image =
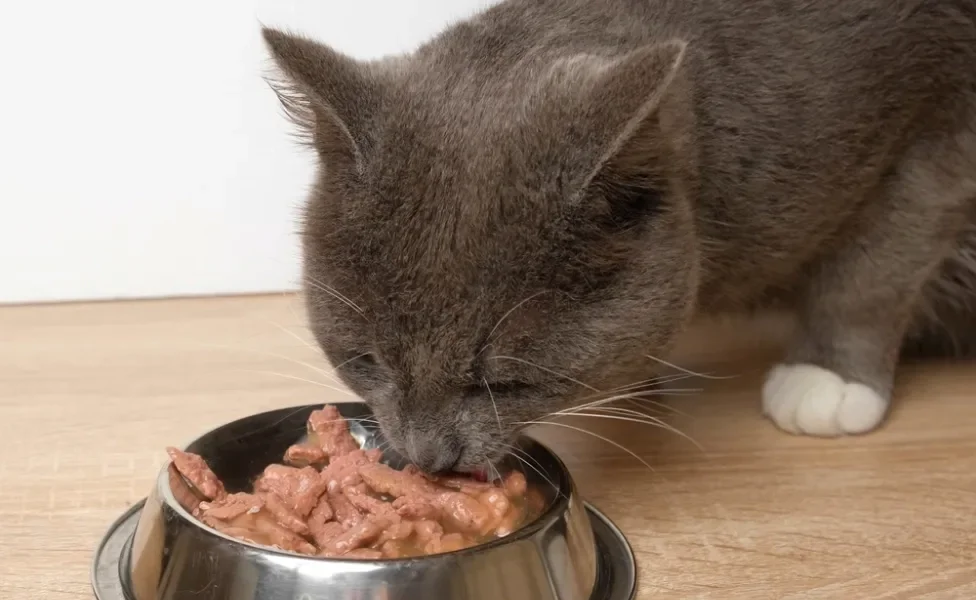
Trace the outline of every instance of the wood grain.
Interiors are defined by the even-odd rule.
[[[584,495],[617,522],[636,549],[641,577],[639,598],[783,599],[788,598],[976,599],[976,371],[971,364],[934,364],[905,367],[899,382],[897,405],[887,426],[872,435],[842,440],[817,440],[783,435],[758,415],[758,379],[776,350],[751,329],[709,326],[685,341],[681,364],[738,376],[708,383],[702,393],[670,400],[670,407],[685,414],[669,421],[704,448],[664,430],[618,422],[580,423],[640,454],[654,470],[597,439],[554,428],[541,428],[535,433],[567,460]],[[92,598],[87,573],[94,548],[111,520],[145,494],[164,459],[163,446],[189,440],[209,428],[255,411],[344,398],[344,391],[322,388],[324,360],[308,345],[296,298],[264,297],[0,308],[0,599]]]

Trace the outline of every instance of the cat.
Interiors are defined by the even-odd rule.
[[[304,37],[271,28],[262,32],[279,73],[272,86],[320,163],[302,226],[304,278],[310,327],[344,382],[370,405],[390,443],[426,471],[477,471],[505,456],[514,433],[531,422],[641,379],[695,317],[787,307],[800,324],[787,352],[757,392],[765,415],[787,432],[829,437],[869,432],[883,423],[900,355],[965,355],[976,349],[976,0],[507,0],[450,27],[412,53],[361,62]]]

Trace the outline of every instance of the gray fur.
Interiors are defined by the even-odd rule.
[[[754,310],[776,304],[794,308],[802,323],[787,360],[819,364],[888,396],[899,351],[958,352],[976,347],[976,0],[510,0],[457,24],[412,54],[361,64],[297,36],[267,29],[264,35],[284,77],[276,89],[322,162],[303,228],[310,321],[321,345],[346,382],[371,404],[391,442],[426,468],[476,469],[499,457],[517,424],[580,402],[586,396],[643,378],[651,367],[645,353],[661,356],[694,315]]]

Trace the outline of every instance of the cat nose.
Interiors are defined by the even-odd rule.
[[[423,471],[429,473],[436,473],[450,471],[457,463],[460,457],[462,449],[461,445],[444,438],[433,438],[423,439],[418,435],[408,438],[406,446],[406,454],[410,461]]]

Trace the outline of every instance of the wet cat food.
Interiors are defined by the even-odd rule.
[[[455,551],[506,536],[539,515],[544,503],[538,491],[528,487],[524,474],[514,470],[498,481],[488,482],[467,475],[431,476],[412,466],[399,471],[381,462],[381,451],[361,449],[335,406],[327,406],[309,415],[307,440],[286,450],[282,464],[270,464],[254,482],[252,492],[229,493],[202,457],[173,448],[167,449],[175,467],[199,497],[192,514],[205,524],[225,534],[248,542],[307,555],[364,559],[403,558]]]

